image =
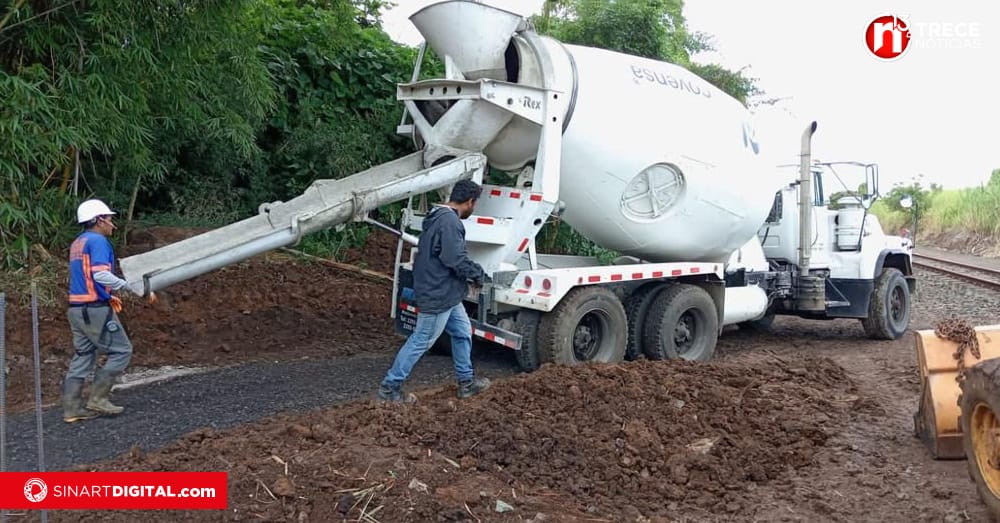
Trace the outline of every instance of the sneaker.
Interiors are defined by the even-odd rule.
[[[458,397],[461,399],[467,399],[489,388],[490,386],[490,379],[483,377],[459,382],[458,391]]]
[[[381,402],[402,403],[414,403],[417,399],[414,394],[404,394],[401,387],[392,387],[385,385],[380,385],[377,395],[377,400]]]

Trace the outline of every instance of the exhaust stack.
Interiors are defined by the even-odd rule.
[[[808,276],[811,255],[813,234],[812,227],[813,216],[812,211],[812,176],[811,139],[817,128],[817,124],[814,120],[802,133],[801,144],[799,188],[799,225],[800,229],[799,248],[799,267],[801,276]]]

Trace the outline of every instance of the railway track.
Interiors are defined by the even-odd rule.
[[[1000,270],[980,265],[971,264],[924,254],[913,253],[912,263],[916,266],[928,269],[954,277],[993,290],[1000,291]]]

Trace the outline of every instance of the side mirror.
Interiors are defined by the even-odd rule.
[[[866,185],[869,195],[868,193],[869,198],[874,199],[879,196],[878,183],[878,164],[869,164],[865,166],[866,174]]]

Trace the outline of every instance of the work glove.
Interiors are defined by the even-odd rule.
[[[111,296],[109,302],[112,309],[116,314],[121,313],[123,309],[123,304],[121,299],[116,296]]]

